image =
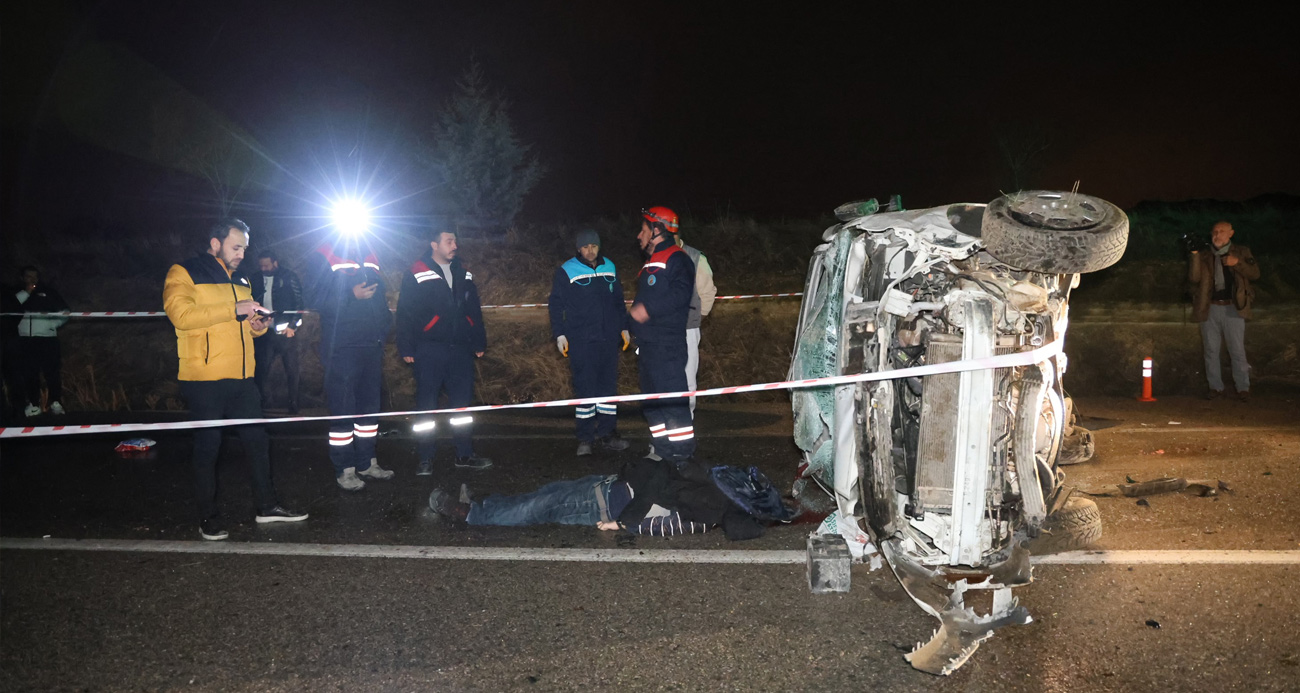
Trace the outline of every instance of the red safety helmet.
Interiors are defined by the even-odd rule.
[[[643,219],[653,228],[657,225],[662,231],[674,234],[678,234],[678,216],[674,211],[666,207],[660,206],[657,206],[642,210]]]

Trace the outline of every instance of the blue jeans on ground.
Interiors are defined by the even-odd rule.
[[[594,526],[602,520],[601,508],[608,506],[609,488],[617,476],[591,475],[579,479],[552,482],[530,493],[513,496],[495,494],[471,504],[466,521],[468,525],[525,526],[543,524],[564,524]]]
[[[1222,342],[1226,342],[1231,361],[1233,380],[1237,392],[1244,392],[1250,389],[1249,370],[1244,345],[1245,320],[1240,317],[1235,307],[1230,305],[1213,305],[1209,306],[1208,319],[1200,324],[1203,345],[1205,370],[1209,387],[1213,390],[1220,392],[1224,390],[1224,384],[1221,373],[1220,348]]]

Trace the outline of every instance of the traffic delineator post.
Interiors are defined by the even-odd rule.
[[[1138,397],[1138,401],[1143,402],[1152,402],[1157,401],[1152,392],[1152,381],[1153,359],[1150,357],[1145,357],[1142,363],[1142,374],[1143,382],[1142,395]]]

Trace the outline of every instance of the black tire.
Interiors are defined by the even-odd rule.
[[[1071,274],[1097,271],[1115,263],[1122,257],[1127,243],[1129,224],[1126,214],[1114,205],[1099,198],[1076,193],[1043,191],[1025,191],[1000,197],[988,205],[982,220],[982,237],[987,251],[1001,262],[1015,268],[1049,274]]]
[[[1039,536],[1031,540],[1027,545],[1032,555],[1043,555],[1087,548],[1102,537],[1102,527],[1099,509],[1094,501],[1080,497],[1070,497],[1062,507],[1047,517]]]

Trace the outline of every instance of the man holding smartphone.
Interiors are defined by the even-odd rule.
[[[377,256],[354,239],[340,239],[339,243],[323,245],[317,251],[309,304],[319,312],[321,324],[320,356],[324,371],[324,384],[330,415],[357,415],[353,420],[332,420],[329,435],[330,457],[339,487],[348,491],[360,491],[366,486],[363,479],[384,480],[393,478],[394,472],[380,468],[375,455],[379,420],[373,415],[380,410],[383,345],[391,329],[392,319]]]
[[[269,325],[265,309],[252,299],[248,279],[238,271],[249,242],[249,227],[238,219],[225,219],[210,227],[205,252],[169,268],[163,291],[164,310],[176,330],[180,387],[195,420],[262,418],[260,398],[253,381],[254,367],[254,338],[264,333]],[[222,439],[222,428],[211,427],[195,429],[192,458],[201,535],[204,540],[223,540],[229,537],[217,507],[216,465]],[[289,511],[278,503],[272,480],[268,435],[262,425],[236,426],[249,462],[258,524],[305,521],[307,514]]]

